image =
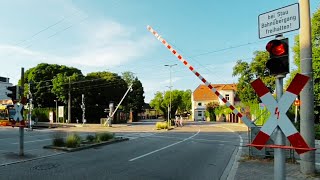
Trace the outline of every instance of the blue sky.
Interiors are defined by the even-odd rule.
[[[194,1],[178,0],[164,0],[160,1],[146,0],[107,0],[103,1],[71,0],[13,0],[1,2],[0,11],[0,57],[3,65],[0,76],[10,77],[10,82],[16,84],[19,79],[21,66],[28,69],[42,62],[67,65],[78,68],[85,74],[95,71],[112,71],[120,74],[125,71],[131,71],[141,80],[145,90],[146,102],[149,102],[157,91],[163,92],[168,90],[169,82],[169,68],[163,65],[168,64],[179,64],[172,68],[172,79],[173,89],[185,90],[189,89],[194,90],[201,82],[156,39],[147,31],[146,26],[150,25],[182,54],[191,65],[211,83],[237,83],[237,77],[232,77],[232,69],[238,59],[250,62],[255,50],[265,50],[265,44],[272,38],[258,39],[258,15],[297,2],[296,0],[268,1],[247,0],[243,1],[227,0],[223,1],[213,0]],[[294,31],[284,34],[289,40],[292,46],[294,36],[300,31]],[[319,7],[319,0],[310,0],[312,13]]]

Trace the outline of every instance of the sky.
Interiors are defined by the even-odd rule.
[[[20,77],[22,66],[26,71],[40,63],[66,65],[80,69],[84,75],[91,72],[104,71],[110,71],[120,74],[126,71],[131,71],[142,83],[145,93],[145,102],[149,103],[157,91],[164,92],[169,90],[170,82],[170,69],[172,89],[186,90],[190,88],[193,92],[202,82],[191,72],[146,29],[147,25],[151,26],[165,39],[205,78],[213,84],[224,83],[237,83],[238,77],[232,77],[232,69],[238,60],[250,62],[253,57],[253,52],[259,50],[265,50],[265,46],[273,37],[259,39],[258,28],[258,16],[263,13],[299,2],[296,0],[268,1],[246,0],[242,1],[228,0],[204,0],[200,1],[172,0],[157,1],[153,0],[94,0],[90,1],[84,0],[11,0],[1,2],[0,9],[0,56],[2,67],[0,76],[9,77],[11,83],[16,84]],[[294,41],[294,36],[298,34],[299,30],[283,34],[289,38],[291,48]],[[311,13],[315,12],[320,4],[318,0],[310,0]],[[166,65],[175,65],[170,68]]]

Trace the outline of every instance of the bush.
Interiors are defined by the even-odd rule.
[[[107,141],[114,138],[114,133],[106,132],[102,133],[97,133],[96,136],[96,141],[98,142],[103,141]]]
[[[92,142],[96,139],[96,137],[92,135],[87,135],[86,138],[87,141]]]
[[[53,136],[52,145],[55,146],[61,147],[65,145],[65,140],[64,142],[63,134],[61,133],[57,133],[53,134]]]
[[[67,136],[66,141],[66,147],[70,148],[74,148],[80,146],[81,141],[81,137],[77,134],[71,134]]]
[[[49,122],[49,112],[53,110],[49,108],[34,108],[32,111],[32,119],[33,119],[37,118],[38,120],[38,122]]]
[[[167,122],[157,122],[156,124],[156,128],[159,129],[168,129],[168,125]]]

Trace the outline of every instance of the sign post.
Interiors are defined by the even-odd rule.
[[[60,118],[62,118],[64,123],[64,106],[59,106],[58,109],[58,122],[60,122]]]
[[[284,152],[278,150],[287,149],[295,149],[298,154],[302,154],[311,150],[315,150],[315,148],[310,148],[301,135],[296,129],[291,122],[286,113],[300,92],[308,81],[309,77],[301,74],[297,74],[294,78],[284,94],[281,97],[282,91],[282,81],[281,77],[277,77],[277,91],[278,89],[277,97],[278,101],[275,100],[267,87],[263,83],[261,79],[257,79],[251,83],[252,86],[258,95],[261,100],[266,106],[271,113],[269,118],[262,128],[253,141],[249,146],[255,147],[260,150],[265,147],[275,148],[275,163],[274,165],[275,179],[284,179],[285,175],[285,161]],[[276,141],[276,145],[265,145],[274,131],[277,133]],[[292,145],[293,146],[285,146],[283,141],[282,134],[286,136]],[[279,93],[279,88],[281,88]]]
[[[283,33],[292,31],[297,30],[300,28],[299,9],[299,5],[300,4],[297,3],[284,7],[271,11],[261,14],[258,16],[259,38],[261,39],[266,37],[273,36],[279,34],[283,34]]]

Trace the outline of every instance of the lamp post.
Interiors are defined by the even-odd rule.
[[[171,105],[172,107],[171,101],[172,97],[171,92],[172,85],[171,76],[171,69],[172,67],[178,65],[176,64],[170,64],[172,65],[167,64],[163,66],[167,66],[170,67],[170,87],[169,85],[170,91],[170,104],[168,110],[169,108],[168,113],[168,128],[169,128],[171,116]]]
[[[57,100],[54,100],[54,101],[56,104],[56,114],[55,112],[56,116],[56,124],[58,119],[57,104]]]

